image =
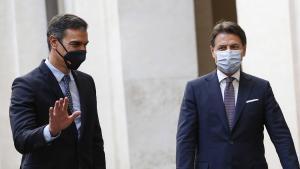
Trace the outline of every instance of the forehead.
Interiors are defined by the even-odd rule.
[[[220,33],[216,36],[215,41],[215,46],[222,45],[226,45],[237,44],[242,45],[241,39],[237,35],[229,33]]]
[[[64,33],[64,39],[68,41],[76,41],[87,42],[88,40],[88,34],[86,30],[80,29],[66,29]]]

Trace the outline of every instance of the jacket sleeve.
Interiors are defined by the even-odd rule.
[[[198,136],[197,132],[198,126],[198,118],[196,102],[194,95],[194,92],[191,84],[189,82],[186,87],[185,92],[181,106],[178,125],[177,134],[176,157],[176,168],[179,169],[194,169],[195,160],[195,156],[197,145]]]
[[[93,100],[94,104],[93,104],[95,112],[94,112],[96,117],[95,119],[96,121],[94,122],[95,126],[93,127],[95,127],[93,139],[93,143],[94,149],[93,147],[94,168],[97,169],[105,169],[106,167],[105,155],[104,148],[104,143],[102,135],[102,133],[99,121],[97,107],[96,89],[95,86],[93,79],[91,77],[91,81],[92,83],[94,96]]]
[[[271,88],[270,84],[268,82],[266,89],[264,97],[265,120],[265,124],[266,128],[275,147],[281,163],[283,169],[299,169],[299,164],[292,137],[289,129],[287,125],[280,107],[275,99],[274,95]]]
[[[38,149],[47,145],[43,134],[43,130],[45,126],[39,126],[36,121],[37,115],[35,111],[35,107],[34,102],[35,100],[34,91],[28,82],[23,78],[18,78],[14,80],[12,86],[12,90],[10,107],[9,109],[10,121],[13,137],[15,148],[22,154],[32,152]]]

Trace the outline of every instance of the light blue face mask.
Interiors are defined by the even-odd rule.
[[[228,50],[224,51],[217,51],[215,52],[216,56],[216,62],[217,68],[221,71],[226,74],[233,74],[237,71],[239,70],[241,63],[241,51],[239,50]]]

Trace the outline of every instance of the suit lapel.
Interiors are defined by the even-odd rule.
[[[72,71],[72,74],[75,80],[75,84],[76,83],[79,94],[80,102],[81,114],[81,118],[80,137],[79,139],[81,139],[82,133],[83,135],[83,130],[85,125],[86,109],[86,98],[85,94],[88,92],[85,91],[85,87],[84,82],[85,80],[80,76],[79,75],[76,71]]]
[[[216,71],[210,74],[206,79],[208,83],[207,82],[207,87],[209,94],[210,98],[209,101],[211,105],[212,103],[212,110],[217,113],[221,120],[224,126],[229,133],[229,131],[228,120],[226,114],[226,112],[222,96],[220,85],[217,75]]]
[[[45,60],[43,60],[39,67],[39,68],[44,75],[43,77],[48,87],[52,89],[54,96],[55,94],[57,98],[64,98],[64,96],[60,87],[57,81],[57,80],[51,71],[47,66],[45,63]]]
[[[253,81],[251,81],[251,77],[246,74],[242,72],[241,73],[239,85],[238,96],[236,105],[235,118],[234,116],[233,130],[236,125],[238,121],[241,116],[243,111],[242,111],[246,103],[246,101],[252,89],[253,85]]]

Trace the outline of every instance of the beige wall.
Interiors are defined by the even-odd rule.
[[[176,1],[172,0],[119,0],[121,42],[122,50],[122,57],[125,91],[130,158],[131,169],[175,169],[175,150],[177,122],[179,115],[179,108],[181,101],[185,84],[189,80],[197,77],[197,66],[196,41],[194,19],[194,9],[193,1],[189,0]]]
[[[89,34],[89,41],[87,59],[86,63],[84,63],[80,69],[92,75],[96,84],[98,103],[98,112],[101,126],[103,131],[104,145],[107,163],[107,168],[112,169],[129,169],[130,167],[127,127],[127,121],[125,105],[123,74],[123,68],[121,48],[121,43],[119,25],[119,21],[118,0],[65,0],[60,8],[61,12],[74,13],[83,18],[88,22],[89,26],[88,30]]]
[[[9,121],[8,110],[10,99],[12,81],[17,76],[23,75],[41,62],[41,59],[47,56],[48,49],[47,49],[45,33],[46,29],[46,18],[44,1],[28,0],[28,1],[2,0],[0,3],[0,31],[1,35],[0,48],[1,52],[0,59],[0,78],[1,76],[0,86],[1,90],[0,95],[0,159],[0,169],[14,169],[19,167],[20,161],[20,154],[15,150],[12,139]],[[31,7],[27,7],[29,3]]]
[[[298,127],[299,129],[300,127],[300,47],[299,49],[300,43],[300,1],[296,0],[291,0],[290,3],[290,11],[291,27],[291,31],[292,37],[291,35],[292,43],[292,48],[294,68],[295,87],[296,99],[296,109],[298,117]],[[297,141],[299,142],[295,144],[298,144],[300,150],[300,141]],[[300,136],[300,131],[298,128],[298,132],[299,138]]]

